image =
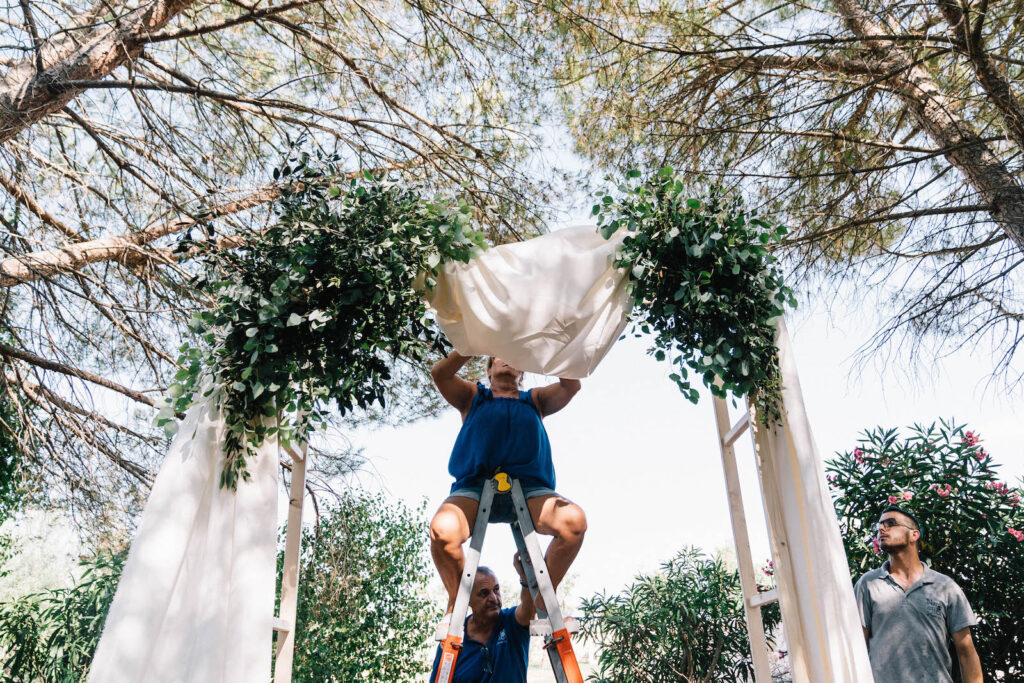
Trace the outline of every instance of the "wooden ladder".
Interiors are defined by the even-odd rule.
[[[779,600],[778,588],[762,592],[758,591],[751,554],[749,538],[737,468],[734,444],[744,432],[751,428],[752,413],[748,402],[744,402],[747,409],[734,425],[730,421],[728,404],[725,399],[714,397],[714,410],[722,459],[743,598],[743,603],[754,671],[754,683],[769,683],[771,679],[768,644],[761,616],[761,608]],[[755,430],[751,429],[751,435],[756,451]],[[774,540],[771,544],[774,551]]]

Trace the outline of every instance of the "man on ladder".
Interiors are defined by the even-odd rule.
[[[448,595],[445,617],[438,627],[438,636],[448,634],[466,559],[462,547],[475,523],[482,493],[493,474],[500,471],[514,477],[529,510],[528,520],[538,533],[554,536],[542,561],[552,589],[558,585],[581,547],[586,527],[586,518],[581,508],[555,492],[555,478],[550,445],[541,419],[564,408],[580,388],[579,380],[567,379],[535,390],[521,391],[522,373],[498,358],[490,358],[486,364],[490,387],[469,382],[456,375],[469,358],[453,352],[432,368],[432,376],[442,396],[462,414],[463,424],[449,460],[449,471],[455,479],[449,496],[437,511],[430,525],[431,553]],[[545,597],[541,595],[536,605],[543,609]]]
[[[517,552],[514,563],[522,586],[519,606],[503,609],[498,578],[489,567],[477,566],[468,603],[471,614],[464,622],[464,636],[457,658],[453,664],[452,683],[488,681],[495,683],[525,683],[530,639],[530,624],[535,614],[533,599]],[[430,680],[435,682],[445,647],[438,645]]]

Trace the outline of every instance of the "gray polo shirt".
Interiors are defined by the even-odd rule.
[[[882,567],[868,572],[854,586],[863,627],[870,630],[869,655],[876,683],[904,683],[916,681],[951,683],[951,659],[947,643],[951,634],[978,622],[963,592],[952,579],[925,566],[922,577],[905,592],[888,572],[889,564],[887,560]]]

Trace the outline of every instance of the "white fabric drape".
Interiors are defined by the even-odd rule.
[[[776,337],[782,374],[784,418],[782,427],[773,430],[755,429],[755,439],[762,489],[770,530],[774,540],[775,570],[794,680],[799,682],[870,683],[873,678],[853,592],[850,574],[834,508],[824,480],[823,464],[813,437],[803,400],[791,342],[784,320],[780,317],[776,323]]]
[[[89,683],[257,683],[270,681],[276,557],[277,440],[269,440],[249,462],[250,481],[239,483],[237,492],[221,488],[218,483],[224,459],[221,447],[224,424],[211,396],[190,409],[172,444],[156,480],[134,540],[88,676]]]
[[[611,267],[625,232],[606,241],[593,226],[575,226],[522,242],[493,247],[467,264],[452,262],[446,263],[434,289],[425,296],[447,336],[457,350],[464,355],[494,355],[523,371],[568,378],[582,378],[590,375],[623,330],[632,305],[625,271]]]

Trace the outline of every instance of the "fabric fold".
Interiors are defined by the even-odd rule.
[[[755,429],[755,442],[761,487],[770,530],[785,633],[789,648],[792,674],[795,681],[829,681],[833,683],[871,683],[873,676],[859,618],[846,556],[834,507],[825,483],[823,463],[815,442],[803,399],[791,341],[783,318],[779,317],[775,324],[782,380],[783,423],[777,428],[769,430],[757,425]]]
[[[556,231],[530,240],[491,248],[467,264],[451,262],[444,265],[435,288],[425,296],[439,323],[457,351],[465,355],[494,355],[520,370],[559,377],[582,378],[591,374],[623,331],[633,304],[628,288],[627,272],[611,265],[626,234],[625,230],[606,241],[594,226],[581,226]]]
[[[132,545],[87,680],[91,683],[253,683],[270,682],[276,558],[277,494],[277,439],[268,440],[249,461],[250,479],[239,483],[237,492],[219,487],[224,458],[221,446],[225,425],[212,395],[190,409],[175,436],[155,482]]]

